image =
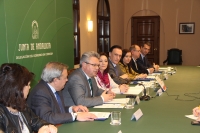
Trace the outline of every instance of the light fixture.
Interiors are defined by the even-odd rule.
[[[92,32],[93,30],[93,21],[89,20],[88,21],[88,32]]]

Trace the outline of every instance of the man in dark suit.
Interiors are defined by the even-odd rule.
[[[80,62],[80,68],[79,68],[70,74],[69,79],[63,91],[63,95],[65,104],[66,106],[75,105],[83,105],[89,107],[103,104],[105,102],[113,99],[115,95],[113,92],[106,90],[105,91],[97,87],[97,84],[94,78],[94,77],[97,73],[99,68],[99,54],[93,51],[89,51],[91,52],[85,52],[82,56]]]
[[[142,44],[141,47],[141,52],[140,56],[137,60],[137,62],[141,67],[143,69],[147,69],[149,74],[153,73],[154,71],[158,71],[159,67],[157,64],[156,66],[154,62],[153,65],[149,63],[148,59],[147,59],[146,55],[149,53],[151,44],[148,42],[146,42]]]
[[[64,86],[68,79],[67,78],[68,75],[67,70],[67,66],[61,63],[55,62],[49,62],[45,67],[41,75],[41,79],[39,83],[33,88],[29,95],[27,102],[31,109],[40,117],[50,123],[55,124],[60,124],[68,122],[71,122],[75,120],[82,121],[91,121],[95,119],[97,117],[90,113],[88,113],[88,108],[80,105],[78,106],[66,107],[65,108],[64,103],[61,90],[65,87]],[[78,113],[76,114],[77,111],[82,111],[82,113]]]
[[[130,64],[133,70],[138,73],[142,74],[142,73],[146,74],[150,74],[149,73],[147,69],[142,67],[141,65],[137,63],[137,60],[140,56],[140,47],[136,44],[132,45],[129,49],[131,52],[132,58],[130,62]]]
[[[122,72],[118,64],[121,58],[122,54],[122,50],[121,46],[115,45],[111,47],[109,51],[109,73],[112,79],[118,84],[127,84],[129,80],[128,79],[128,75]]]

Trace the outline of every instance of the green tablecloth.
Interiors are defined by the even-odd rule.
[[[191,125],[191,119],[185,117],[185,115],[189,115],[192,114],[192,109],[200,104],[200,99],[193,100],[195,98],[186,96],[183,94],[190,93],[200,93],[200,87],[199,83],[200,77],[200,67],[178,66],[177,69],[177,73],[173,75],[169,75],[169,79],[165,81],[167,87],[167,91],[160,96],[153,98],[149,101],[141,101],[139,105],[135,105],[133,109],[129,110],[125,109],[98,109],[90,108],[90,111],[101,111],[110,112],[116,110],[122,111],[122,124],[119,126],[114,126],[110,125],[110,118],[104,121],[84,122],[74,122],[60,125],[58,129],[59,133],[117,133],[121,130],[124,133],[134,133],[132,132],[144,133],[196,133],[200,132],[200,126]],[[139,107],[144,115],[137,121],[131,121],[130,119],[132,115]],[[190,94],[195,97],[200,98],[200,94]],[[178,94],[178,100],[175,100]],[[119,97],[123,97],[121,94]]]

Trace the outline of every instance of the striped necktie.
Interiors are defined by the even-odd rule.
[[[138,70],[137,64],[136,61],[137,60],[133,60],[135,64],[136,70]]]
[[[90,85],[91,93],[92,98],[93,96],[93,92],[92,81],[90,77],[88,80],[88,81]]]

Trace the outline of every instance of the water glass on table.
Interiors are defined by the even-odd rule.
[[[111,112],[111,120],[110,124],[113,125],[121,125],[121,112],[119,111],[115,111]]]
[[[133,109],[134,107],[134,98],[129,98],[129,99],[126,104],[125,108],[128,109]]]

